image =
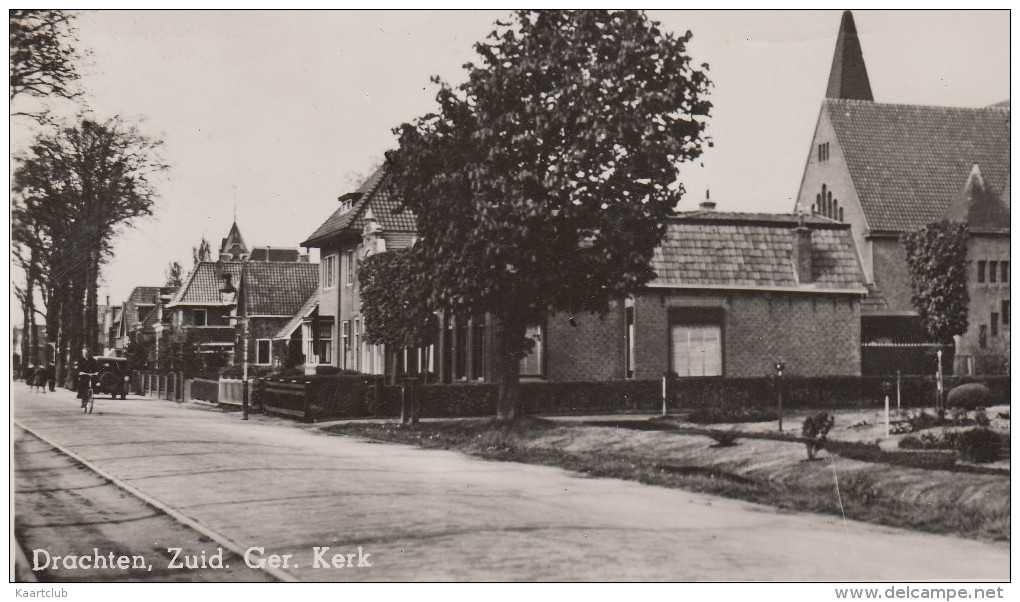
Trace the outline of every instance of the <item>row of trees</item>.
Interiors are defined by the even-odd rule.
[[[494,315],[500,326],[496,334],[499,357],[499,417],[510,420],[520,415],[519,363],[531,343],[525,336],[527,324],[541,323],[550,312],[605,312],[611,299],[633,292],[654,277],[649,263],[663,233],[665,219],[683,195],[679,166],[697,158],[708,141],[703,135],[709,113],[707,64],[694,65],[686,50],[692,34],[674,35],[638,11],[526,11],[516,12],[476,46],[477,61],[466,65],[467,81],[456,88],[438,80],[437,110],[396,128],[400,148],[387,154],[393,192],[417,215],[420,239],[413,250],[364,263],[360,273],[367,340],[400,348],[415,345],[427,331],[423,307],[453,315]]]
[[[15,284],[15,293],[23,307],[25,331],[23,354],[26,362],[39,362],[33,355],[36,318],[44,318],[48,337],[54,343],[58,381],[68,377],[67,367],[74,350],[83,346],[99,349],[98,284],[117,232],[136,218],[151,214],[156,195],[153,185],[154,176],[167,168],[159,158],[160,140],[142,134],[136,126],[116,117],[100,121],[83,112],[75,119],[64,123],[47,112],[15,111],[14,116],[33,120],[37,124],[35,138],[28,148],[16,154],[12,185],[12,256],[24,275],[24,285]],[[76,99],[83,93],[74,86],[79,78],[74,62],[78,56],[72,16],[57,10],[15,10],[10,13],[11,68],[10,95],[12,104],[21,97]]]

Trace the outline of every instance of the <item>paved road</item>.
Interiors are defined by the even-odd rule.
[[[263,416],[243,423],[237,415],[153,400],[97,401],[96,415],[81,415],[71,394],[32,395],[16,383],[12,395],[15,421],[243,548],[262,547],[267,554],[291,555],[282,574],[306,581],[453,580],[837,580],[1009,579],[1009,547],[1004,545],[907,532],[819,515],[784,513],[753,504],[618,480],[589,478],[555,468],[485,461],[454,453],[327,436],[310,427]],[[23,490],[46,488],[46,470],[36,471],[25,453],[48,448],[16,427],[16,530],[23,538],[33,538],[32,514],[22,506],[40,501]],[[168,542],[166,531],[156,539],[137,534],[122,541],[78,542],[101,548],[120,545],[165,564],[153,549]],[[215,551],[217,546],[182,531],[179,546],[191,554]],[[196,572],[196,578],[237,578],[235,557],[230,568]],[[167,571],[132,575],[132,579],[166,579]],[[73,553],[71,540],[60,550],[56,541],[50,554]],[[313,548],[330,547],[316,559]]]

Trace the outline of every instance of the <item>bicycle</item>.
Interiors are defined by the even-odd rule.
[[[99,373],[80,373],[80,376],[88,377],[88,383],[84,393],[84,397],[82,400],[82,409],[83,413],[92,414],[94,406],[94,402],[95,396],[93,388],[93,380]]]

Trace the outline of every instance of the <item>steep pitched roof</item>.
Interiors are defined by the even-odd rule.
[[[360,233],[365,224],[365,211],[370,208],[374,219],[387,231],[417,232],[416,215],[408,209],[400,209],[399,199],[395,198],[386,183],[387,177],[385,164],[365,181],[356,193],[357,199],[350,209],[340,208],[335,212],[300,245],[307,247],[318,247],[331,238],[345,232]]]
[[[873,96],[854,20],[851,12],[848,10],[843,13],[830,72],[826,93],[826,98],[836,98],[872,101]]]
[[[249,262],[244,263],[244,273],[240,289],[246,313],[252,315],[293,316],[318,288],[319,265],[305,262]]]
[[[294,315],[284,327],[279,330],[273,338],[276,340],[285,339],[289,339],[297,328],[301,325],[304,320],[310,316],[317,307],[319,302],[319,296],[318,291],[315,291]]]
[[[125,308],[132,308],[140,305],[154,306],[157,298],[160,294],[168,294],[174,292],[175,287],[145,286],[140,286],[134,288],[125,302]],[[125,331],[130,332],[136,325],[145,319],[149,309],[138,312],[128,310],[124,312],[123,321]]]
[[[236,262],[200,262],[189,274],[184,283],[176,293],[167,306],[172,307],[179,305],[221,305],[220,290],[224,285],[225,281],[224,275],[229,275],[232,285],[236,287],[240,282],[242,263]]]
[[[805,224],[811,228],[812,242],[812,283],[798,282],[792,257],[794,229],[799,221],[796,215],[774,215],[772,220],[765,219],[766,214],[723,214],[718,220],[705,212],[694,212],[689,215],[682,214],[670,220],[662,242],[653,255],[652,266],[657,275],[650,287],[691,288],[789,289],[808,291],[836,291],[863,294],[866,289],[848,225],[825,220],[819,221],[805,217]]]
[[[238,225],[235,220],[232,225],[227,237],[222,239],[220,250],[220,254],[235,255],[248,254],[248,249],[240,232]]]
[[[1009,230],[1009,211],[1000,201],[999,194],[994,188],[987,186],[982,176],[980,165],[974,164],[961,193],[950,204],[946,211],[945,218],[956,221],[966,221],[969,229],[986,231],[993,230]]]
[[[898,232],[916,229],[941,218],[967,178],[973,164],[980,164],[986,182],[991,186],[1001,188],[1008,176],[1010,165],[1010,109],[1000,107],[966,108],[887,104],[851,100],[825,99],[823,106],[832,124],[862,206],[870,230]]]

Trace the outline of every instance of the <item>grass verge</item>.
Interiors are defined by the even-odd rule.
[[[769,440],[742,440],[734,446],[715,446],[710,437],[663,431],[640,431],[529,419],[510,424],[484,419],[427,422],[404,427],[394,423],[377,424],[355,423],[324,426],[330,434],[362,437],[378,441],[411,444],[425,448],[455,450],[488,459],[554,466],[595,476],[627,479],[653,485],[679,488],[760,503],[783,509],[831,514],[872,523],[992,541],[1010,541],[1010,499],[1009,476],[977,474],[870,463],[831,455],[808,463],[803,445]]]

